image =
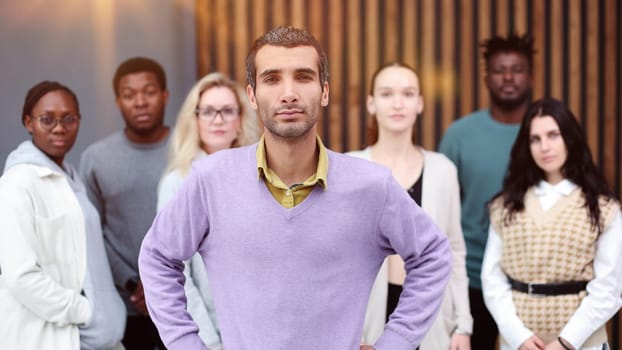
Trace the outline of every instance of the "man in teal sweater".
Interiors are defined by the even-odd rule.
[[[531,98],[533,58],[533,40],[527,36],[510,35],[506,38],[500,37],[493,37],[483,42],[483,55],[486,66],[485,83],[489,92],[491,103],[490,108],[476,111],[458,120],[448,128],[440,143],[439,150],[456,164],[461,190],[461,222],[467,250],[466,266],[469,279],[469,294],[474,325],[470,348],[480,350],[494,350],[498,330],[483,302],[480,274],[482,261],[488,234],[489,220],[487,202],[501,189],[503,180],[509,160],[510,151],[519,129],[521,121]]]

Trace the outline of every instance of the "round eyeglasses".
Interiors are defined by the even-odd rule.
[[[205,108],[197,108],[195,111],[195,115],[199,118],[206,121],[211,122],[215,120],[217,115],[220,115],[223,121],[228,122],[235,120],[239,117],[239,112],[238,108],[232,107],[226,107],[218,109],[211,107]]]
[[[44,115],[36,117],[31,117],[37,119],[42,128],[46,130],[46,131],[50,131],[54,129],[59,123],[65,130],[70,131],[74,130],[77,126],[81,118],[80,115],[67,115],[61,118],[56,118],[50,115]]]

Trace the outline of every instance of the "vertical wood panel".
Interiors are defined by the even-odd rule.
[[[216,48],[218,71],[229,74],[230,70],[230,63],[229,42],[230,36],[227,16],[222,16],[216,15],[215,22],[215,26],[211,29],[215,31],[216,37]],[[215,14],[219,14],[228,13],[228,0],[216,0],[215,7]]]
[[[195,26],[197,31],[196,39],[198,56],[197,60],[199,76],[201,76],[212,69],[212,64],[210,55],[202,52],[204,50],[208,50],[210,46],[209,37],[210,28],[209,27],[212,22],[209,18],[209,12],[205,10],[210,6],[210,0],[196,0],[195,6],[196,18],[196,22]]]
[[[398,60],[398,42],[401,38],[399,34],[399,19],[397,1],[387,1],[383,3],[385,8],[383,21],[384,35],[383,39],[384,45],[383,50],[384,58],[381,62],[381,64]]]
[[[372,75],[379,66],[380,64],[378,56],[380,48],[379,41],[379,30],[378,28],[380,19],[379,10],[379,3],[375,0],[365,0],[365,12],[367,15],[365,16],[364,37],[365,52],[363,53],[365,65],[364,90],[361,92],[366,95],[370,90]]]
[[[581,33],[583,29],[581,26],[581,10],[580,1],[571,1],[569,4],[569,44],[568,42],[569,48],[568,56],[569,62],[569,76],[566,81],[569,86],[569,99],[568,103],[570,108],[575,114],[579,114],[581,111],[581,96],[584,87],[581,78],[581,67],[583,63],[581,61]]]
[[[522,34],[527,33],[528,26],[527,13],[528,12],[527,7],[527,1],[514,1],[514,28],[513,32]]]
[[[563,86],[565,83],[563,73],[564,56],[566,55],[563,49],[563,25],[562,18],[559,14],[563,13],[562,1],[551,1],[551,12],[549,17],[551,28],[550,37],[549,41],[551,45],[548,52],[551,62],[550,70],[551,84],[551,96],[559,99],[563,99]]]
[[[235,33],[234,44],[235,59],[234,64],[235,66],[233,78],[243,86],[246,86],[245,68],[244,70],[246,56],[248,52],[248,48],[251,44],[248,31],[244,26],[232,26]],[[234,9],[235,23],[248,23],[248,5],[247,0],[239,0],[234,2],[233,3]]]
[[[462,18],[462,23],[459,39],[461,43],[459,80],[460,86],[458,93],[460,101],[460,115],[465,115],[471,112],[476,108],[473,103],[474,99],[474,80],[482,81],[480,77],[479,71],[474,72],[472,68],[475,62],[479,62],[479,49],[478,42],[473,42],[474,32],[473,34],[474,22],[473,7],[470,0],[461,0],[459,13]]]
[[[267,0],[252,0],[252,5],[253,9],[251,10],[253,27],[252,28],[253,32],[252,36],[253,40],[260,36],[267,31],[268,27],[267,21],[268,19],[267,12],[268,8],[267,4]]]
[[[272,13],[273,19],[271,27],[276,27],[278,26],[290,24],[290,21],[288,20],[287,5],[287,0],[272,0]]]
[[[403,44],[403,54],[402,58],[403,62],[413,67],[419,72],[419,68],[416,56],[416,0],[405,0],[402,11],[403,23],[403,29],[401,36],[403,39],[402,46]]]
[[[537,1],[533,1],[532,18],[531,26],[534,39],[534,45],[537,53],[534,57],[534,68],[533,66],[534,77],[533,98],[538,99],[544,97],[545,73],[545,60],[547,52],[545,45],[545,20],[546,22],[545,13],[545,1]]]
[[[435,51],[435,38],[433,34],[435,31],[435,0],[423,0],[422,16],[423,20],[422,55],[421,71],[420,75],[421,79],[421,84],[425,106],[422,116],[418,121],[421,125],[422,135],[417,135],[420,143],[426,148],[431,149],[435,146],[432,139],[434,136],[434,107],[436,99],[436,74],[435,59],[434,55]]]
[[[496,20],[496,34],[504,36],[508,34],[508,30],[510,19],[508,15],[509,11],[509,0],[496,0],[496,15],[495,13]]]
[[[329,137],[331,148],[337,151],[343,151],[341,140],[342,118],[343,90],[343,74],[344,68],[342,64],[344,41],[342,35],[329,35],[329,41],[328,52],[329,60],[334,68],[332,72],[330,95],[331,102],[328,107],[329,111]],[[342,1],[330,1],[329,5],[328,18],[330,33],[343,33],[341,26],[343,16]]]
[[[441,68],[439,76],[440,80],[440,97],[442,104],[442,108],[441,125],[449,125],[453,121],[455,112],[455,100],[456,88],[454,63],[455,53],[455,46],[453,41],[455,34],[455,10],[453,4],[453,0],[442,0],[442,16],[443,20],[442,39],[442,59]],[[435,144],[428,147],[434,150]],[[431,141],[432,143],[436,143],[436,138]],[[441,130],[435,130],[438,135]]]
[[[305,21],[305,0],[291,0],[291,19],[290,24],[295,27],[303,28],[307,28]]]
[[[604,76],[604,89],[603,93],[604,97],[604,116],[603,124],[604,136],[603,145],[615,144],[616,140],[616,79],[611,77],[618,77],[616,64],[620,58],[616,56],[616,22],[617,6],[615,2],[606,2],[604,12],[605,18],[599,19],[605,22],[604,45],[604,70],[611,73]],[[605,175],[611,185],[615,183],[615,149],[606,147],[603,149],[604,157],[603,167]]]
[[[363,142],[360,130],[364,127],[365,117],[364,90],[362,92],[361,75],[361,64],[360,60],[352,60],[347,64],[348,80],[347,96],[348,116],[348,150],[357,149],[363,146]],[[347,35],[347,51],[355,53],[361,52],[361,19],[358,15],[361,9],[359,0],[347,0],[347,12],[349,15]]]
[[[598,110],[599,94],[598,59],[598,45],[599,41],[598,30],[598,7],[587,5],[587,20],[586,27],[587,37],[586,50],[587,52],[585,65],[587,70],[587,80],[585,83],[586,105],[587,103],[586,114],[584,117],[587,121],[585,127],[587,134],[588,142],[595,160],[599,158],[600,151],[598,145],[598,125],[599,119]]]
[[[491,12],[490,0],[480,0],[478,10],[478,43],[481,43],[484,39],[489,38],[491,34],[491,30],[489,18],[490,18]],[[478,109],[483,108],[489,105],[489,98],[488,91],[485,84],[479,84],[478,99],[478,105],[475,107]],[[479,71],[477,75],[477,78],[485,76],[485,68],[482,62],[479,66]]]

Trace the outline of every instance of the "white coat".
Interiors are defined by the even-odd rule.
[[[18,164],[9,168],[0,179],[0,342],[2,349],[78,350],[80,346],[78,325],[89,322],[92,311],[88,300],[81,293],[86,271],[86,243],[84,218],[79,204],[64,175],[47,167],[31,164]]]

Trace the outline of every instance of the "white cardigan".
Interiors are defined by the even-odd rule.
[[[453,269],[438,316],[422,342],[420,349],[425,350],[442,350],[449,349],[450,339],[452,333],[456,327],[468,332],[472,332],[473,322],[470,312],[468,294],[468,281],[465,264],[466,250],[460,222],[460,195],[458,182],[457,171],[453,163],[444,155],[419,148],[424,156],[424,162],[422,192],[422,208],[449,237],[453,259]],[[365,319],[365,324],[363,334],[363,342],[367,344],[373,344],[384,330],[388,289],[388,269],[386,259],[380,270],[372,289]],[[371,160],[370,147],[360,151],[351,152],[347,154],[360,158]]]
[[[89,323],[91,316],[91,307],[88,300],[80,294],[83,286],[86,270],[86,242],[84,218],[79,204],[64,175],[42,166],[27,164],[20,164],[9,168],[0,180],[0,269],[0,338],[4,349],[56,349],[79,350],[79,324]]]

